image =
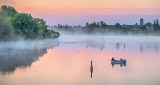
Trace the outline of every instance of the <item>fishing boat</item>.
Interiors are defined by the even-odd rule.
[[[113,57],[111,60],[111,64],[124,64],[125,65],[126,64],[126,60],[125,59],[115,60]]]

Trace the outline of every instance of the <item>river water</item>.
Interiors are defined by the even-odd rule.
[[[83,35],[79,36],[73,35],[61,37],[57,40],[42,40],[28,41],[6,42],[1,42],[0,45],[0,85],[160,85],[160,48],[159,50],[160,42],[160,38],[157,36],[91,36]],[[126,65],[121,65],[117,64],[111,65],[111,59],[113,56],[117,61],[121,58],[127,60]],[[92,61],[93,70],[91,73],[91,62]]]

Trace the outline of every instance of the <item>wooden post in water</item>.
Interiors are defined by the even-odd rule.
[[[91,77],[92,79],[93,68],[92,63],[92,59],[91,61],[91,68],[90,66]]]

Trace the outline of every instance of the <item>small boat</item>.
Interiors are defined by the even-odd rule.
[[[120,64],[125,66],[126,64],[126,60],[125,59],[115,60],[113,57],[111,60],[111,64]]]

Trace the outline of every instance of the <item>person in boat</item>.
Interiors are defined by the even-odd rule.
[[[124,60],[120,58],[121,62],[122,61]]]
[[[115,60],[113,56],[111,60]]]

